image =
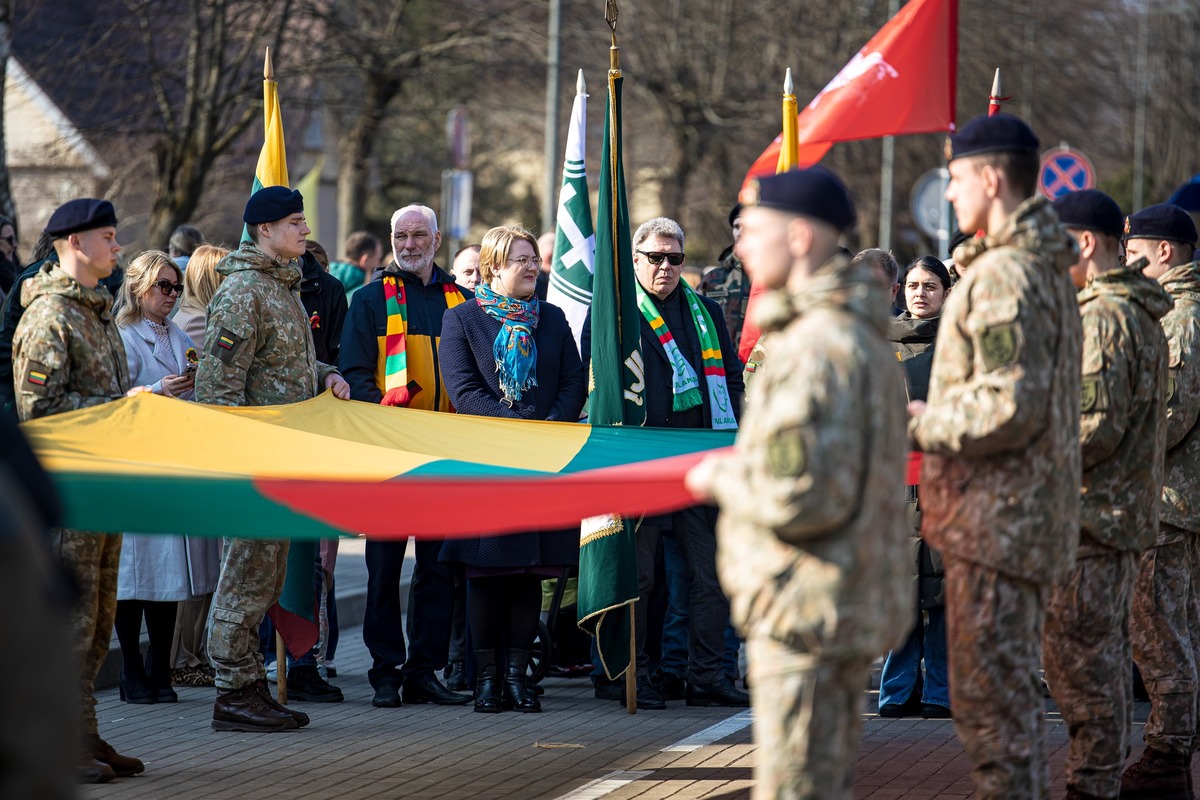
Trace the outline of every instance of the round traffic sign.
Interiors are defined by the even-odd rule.
[[[942,168],[935,168],[927,171],[917,180],[912,191],[910,201],[910,209],[917,227],[928,236],[935,237],[947,232],[951,222],[948,204],[944,198],[949,179],[948,169]]]
[[[1046,152],[1041,157],[1039,173],[1038,188],[1040,193],[1052,200],[1056,199],[1070,192],[1094,188],[1096,180],[1095,169],[1090,161],[1082,152],[1064,146]]]

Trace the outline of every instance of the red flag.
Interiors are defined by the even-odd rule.
[[[798,116],[799,150],[798,167],[815,165],[834,143],[889,136],[954,130],[957,56],[957,0],[911,0],[856,54]],[[747,182],[752,178],[776,173],[782,134],[756,160],[745,177]],[[738,352],[745,362],[761,334],[750,312],[758,293],[753,286]]]

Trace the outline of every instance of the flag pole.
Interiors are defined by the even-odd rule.
[[[988,116],[993,116],[999,113],[1002,109],[1002,102],[1010,99],[1012,97],[1002,96],[1001,81],[1001,73],[1000,68],[996,68],[993,82],[989,99],[988,112]]]
[[[782,100],[782,138],[780,152],[776,172],[781,173],[797,168],[798,158],[798,105],[794,89],[791,67],[786,70]]]
[[[276,649],[277,679],[277,695],[279,704],[287,704],[287,695],[286,674],[287,670],[286,657],[286,650],[283,638],[280,632],[276,629],[275,639]]]

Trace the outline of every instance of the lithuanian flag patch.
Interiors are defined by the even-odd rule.
[[[29,382],[39,386],[43,386],[47,383],[48,376],[46,373],[32,370],[29,372],[28,379]]]
[[[218,336],[218,344],[222,349],[231,350],[234,346],[235,342],[233,337],[226,334]]]
[[[236,353],[246,338],[240,336],[230,329],[222,327],[210,346],[209,352],[227,365],[232,363]]]

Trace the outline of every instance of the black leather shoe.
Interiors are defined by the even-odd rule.
[[[127,670],[123,668],[118,676],[119,696],[122,701],[133,704],[151,704],[155,702],[154,692],[147,682],[146,676],[138,665],[133,665],[131,669]]]
[[[878,716],[885,718],[902,718],[916,716],[916,712],[912,709],[902,704],[894,703],[887,703],[878,707]]]
[[[398,684],[392,681],[384,681],[375,687],[375,692],[372,702],[373,706],[379,708],[400,708],[402,705]]]
[[[686,696],[686,682],[684,678],[674,673],[659,669],[650,676],[651,685],[667,700],[684,700]]]
[[[322,679],[316,665],[304,665],[294,667],[288,671],[286,680],[288,699],[300,702],[337,703],[343,702],[344,698],[342,691],[337,687]]]
[[[951,719],[952,715],[951,711],[948,707],[938,704],[923,703],[921,706],[921,717],[928,719]]]
[[[607,680],[608,679],[602,677],[595,680],[594,685],[594,697],[599,700],[612,701],[617,701],[622,699],[622,691],[621,684]]]
[[[496,661],[498,652],[494,650],[476,650],[473,654],[475,669],[476,683],[474,699],[474,711],[480,713],[497,713],[502,711],[502,694]]]
[[[467,681],[464,661],[450,661],[443,674],[447,690],[458,692],[466,691],[469,687]]]
[[[503,687],[503,705],[515,711],[526,713],[538,713],[542,710],[537,692],[527,684],[527,674],[530,655],[529,650],[512,649],[508,651]]]
[[[665,710],[667,706],[664,698],[654,687],[648,678],[638,678],[636,685],[636,706],[638,710]],[[627,702],[625,689],[622,684],[620,699],[623,705]]]
[[[401,694],[404,703],[413,704],[433,703],[439,705],[464,705],[472,701],[471,696],[452,692],[442,685],[432,673],[425,677],[415,679],[411,678],[405,681]]]
[[[750,707],[750,698],[747,693],[736,688],[728,677],[723,677],[710,684],[687,683],[686,692],[686,705],[693,706]]]

